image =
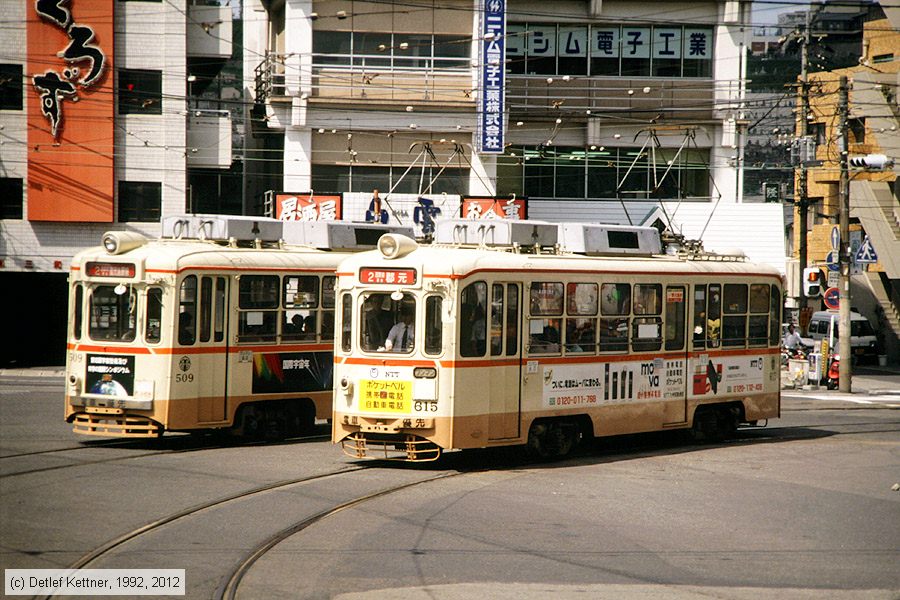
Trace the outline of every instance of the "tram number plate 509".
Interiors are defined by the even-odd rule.
[[[415,401],[413,405],[415,412],[437,412],[438,408],[438,404],[437,401]]]

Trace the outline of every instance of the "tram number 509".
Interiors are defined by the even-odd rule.
[[[437,412],[438,408],[438,404],[437,401],[414,401],[414,411],[419,412]]]
[[[176,373],[175,378],[176,382],[180,383],[184,383],[193,382],[194,378],[193,373]]]

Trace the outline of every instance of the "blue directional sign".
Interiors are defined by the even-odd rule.
[[[826,259],[826,263],[829,270],[834,271],[839,271],[839,254],[838,250],[833,250],[827,254]]]
[[[878,262],[878,257],[876,252],[870,241],[868,236],[866,236],[863,242],[860,246],[854,258],[857,263],[874,263]]]

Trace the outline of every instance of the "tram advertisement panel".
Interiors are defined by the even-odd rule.
[[[329,352],[291,352],[287,353],[255,353],[253,357],[253,368],[252,393],[307,392],[328,391],[332,390],[333,372],[333,355]]]
[[[88,354],[85,380],[87,393],[123,397],[133,396],[134,384],[134,370],[135,356]]]
[[[666,360],[659,358],[651,361],[621,362],[599,364],[557,365],[544,367],[544,378],[543,399],[545,407],[560,408],[571,408],[588,407],[627,402],[647,402],[682,399],[685,392],[685,365],[682,359]]]

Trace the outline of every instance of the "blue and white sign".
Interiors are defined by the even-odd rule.
[[[868,236],[866,236],[862,244],[854,257],[857,263],[874,263],[878,262],[878,257],[876,252],[870,241]]]
[[[839,271],[839,253],[836,249],[827,254],[826,258],[826,262],[827,266],[830,271]]]
[[[839,251],[840,245],[840,230],[838,226],[834,226],[832,229],[830,238],[832,247],[835,252]]]
[[[482,153],[504,153],[504,104],[505,82],[505,0],[484,0],[482,17],[481,88],[478,125],[478,150]],[[540,48],[536,40],[529,40],[528,51],[530,56],[533,44]],[[547,38],[547,46],[553,43]]]

